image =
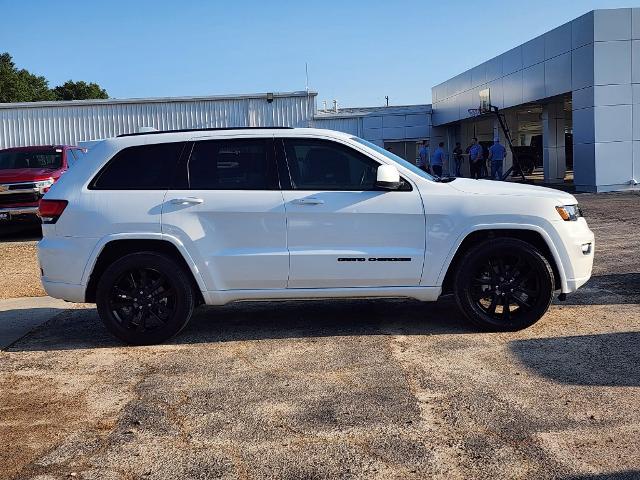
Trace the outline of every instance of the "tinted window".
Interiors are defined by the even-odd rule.
[[[202,141],[195,142],[188,165],[189,183],[191,189],[209,190],[269,190],[278,188],[277,175],[274,162],[267,146],[272,144],[272,140],[255,139],[239,140],[228,140]]]
[[[18,151],[8,151],[0,152],[0,170],[29,168],[48,169],[59,169],[62,165],[62,150],[48,151],[30,151],[20,150]]]
[[[342,190],[346,191],[375,190],[375,186],[378,163],[372,159],[365,156],[345,146],[332,142],[319,140],[297,139],[284,139],[287,160],[294,189],[303,190]]]
[[[406,168],[411,171],[415,174],[429,180],[434,180],[434,177],[430,175],[415,165],[381,147],[358,137],[350,137],[354,140],[372,149],[377,152],[382,154],[391,160]]]
[[[143,190],[168,189],[183,147],[185,143],[161,143],[163,144],[144,145],[125,148],[114,156],[93,182],[92,188],[104,190]]]

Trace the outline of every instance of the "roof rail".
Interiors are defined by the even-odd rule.
[[[292,129],[295,127],[275,126],[271,126],[267,127],[230,127],[208,128],[201,128],[185,129],[171,130],[157,131],[143,132],[129,133],[117,135],[118,138],[122,137],[126,137],[144,135],[149,135],[171,133],[197,132],[208,131],[242,130],[259,130],[282,129]]]

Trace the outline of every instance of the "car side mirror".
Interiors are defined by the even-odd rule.
[[[396,190],[400,188],[402,184],[400,180],[400,175],[396,167],[392,165],[388,165],[380,165],[377,170],[376,186],[383,189],[388,190]]]

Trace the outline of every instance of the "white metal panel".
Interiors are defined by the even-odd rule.
[[[572,89],[576,90],[594,85],[594,44],[589,44],[572,51]]]
[[[544,61],[544,53],[545,49],[544,44],[544,36],[539,36],[522,45],[523,67],[528,67]]]
[[[363,118],[363,128],[368,129],[381,129],[383,125],[383,121],[382,116],[368,116]]]
[[[510,50],[502,55],[503,59],[503,71],[504,75],[508,75],[508,74],[522,70],[523,67],[522,62],[522,46],[519,46]]]
[[[631,60],[632,56],[631,47],[631,41],[607,41],[603,42],[596,42],[594,45],[594,85],[623,84],[631,84]]]
[[[490,60],[486,62],[486,81],[489,82],[501,78],[503,75],[503,59],[502,55]]]
[[[633,40],[632,43],[632,61],[631,59],[632,67],[632,83],[640,83],[640,40]]]
[[[547,97],[550,97],[571,91],[572,86],[571,83],[571,53],[570,52],[555,57],[545,61],[545,71],[544,75],[545,87],[545,93]]]
[[[640,8],[633,8],[632,11],[632,38],[635,39],[640,39]],[[635,151],[634,149],[634,153],[635,155]]]
[[[544,72],[544,64],[540,63],[523,70],[523,101],[525,102],[537,100],[541,99],[545,97]]]
[[[406,117],[405,115],[385,115],[381,118],[383,118],[383,128],[403,127],[405,125]]]
[[[593,106],[599,106],[624,105],[629,105],[633,104],[633,93],[632,85],[628,84],[624,85],[613,85],[597,86],[593,87]]]
[[[594,112],[595,142],[619,142],[632,140],[633,133],[632,130],[632,105],[616,105],[614,106],[605,106],[595,107]],[[616,162],[620,160],[616,159]]]
[[[339,131],[355,135],[356,136],[362,136],[362,124],[361,117],[334,118],[330,117],[326,118],[314,118],[313,127]]]
[[[575,19],[571,22],[572,28],[572,48],[575,49],[588,44],[593,43],[594,33],[594,13],[593,11]]]
[[[523,86],[522,79],[522,71],[518,71],[503,78],[503,87],[504,107],[506,108],[518,105],[523,103],[522,90]]]
[[[630,40],[632,36],[632,8],[621,8],[619,9],[603,9],[594,11],[594,41],[600,41]]]
[[[550,31],[544,35],[545,51],[545,59],[549,59],[570,51],[572,48],[572,28],[571,23],[567,23]]]
[[[0,148],[19,146],[54,144],[71,144],[116,136],[120,134],[137,132],[141,126],[149,126],[161,130],[170,130],[198,128],[280,126],[309,127],[315,112],[315,92],[296,92],[289,94],[275,94],[272,103],[268,102],[265,94],[238,96],[119,100],[58,102],[39,102],[31,104],[0,104]]]

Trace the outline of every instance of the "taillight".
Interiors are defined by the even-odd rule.
[[[62,214],[69,202],[65,200],[52,200],[42,199],[39,203],[39,210],[38,214],[41,218],[43,223],[48,224],[55,224],[59,218]]]

